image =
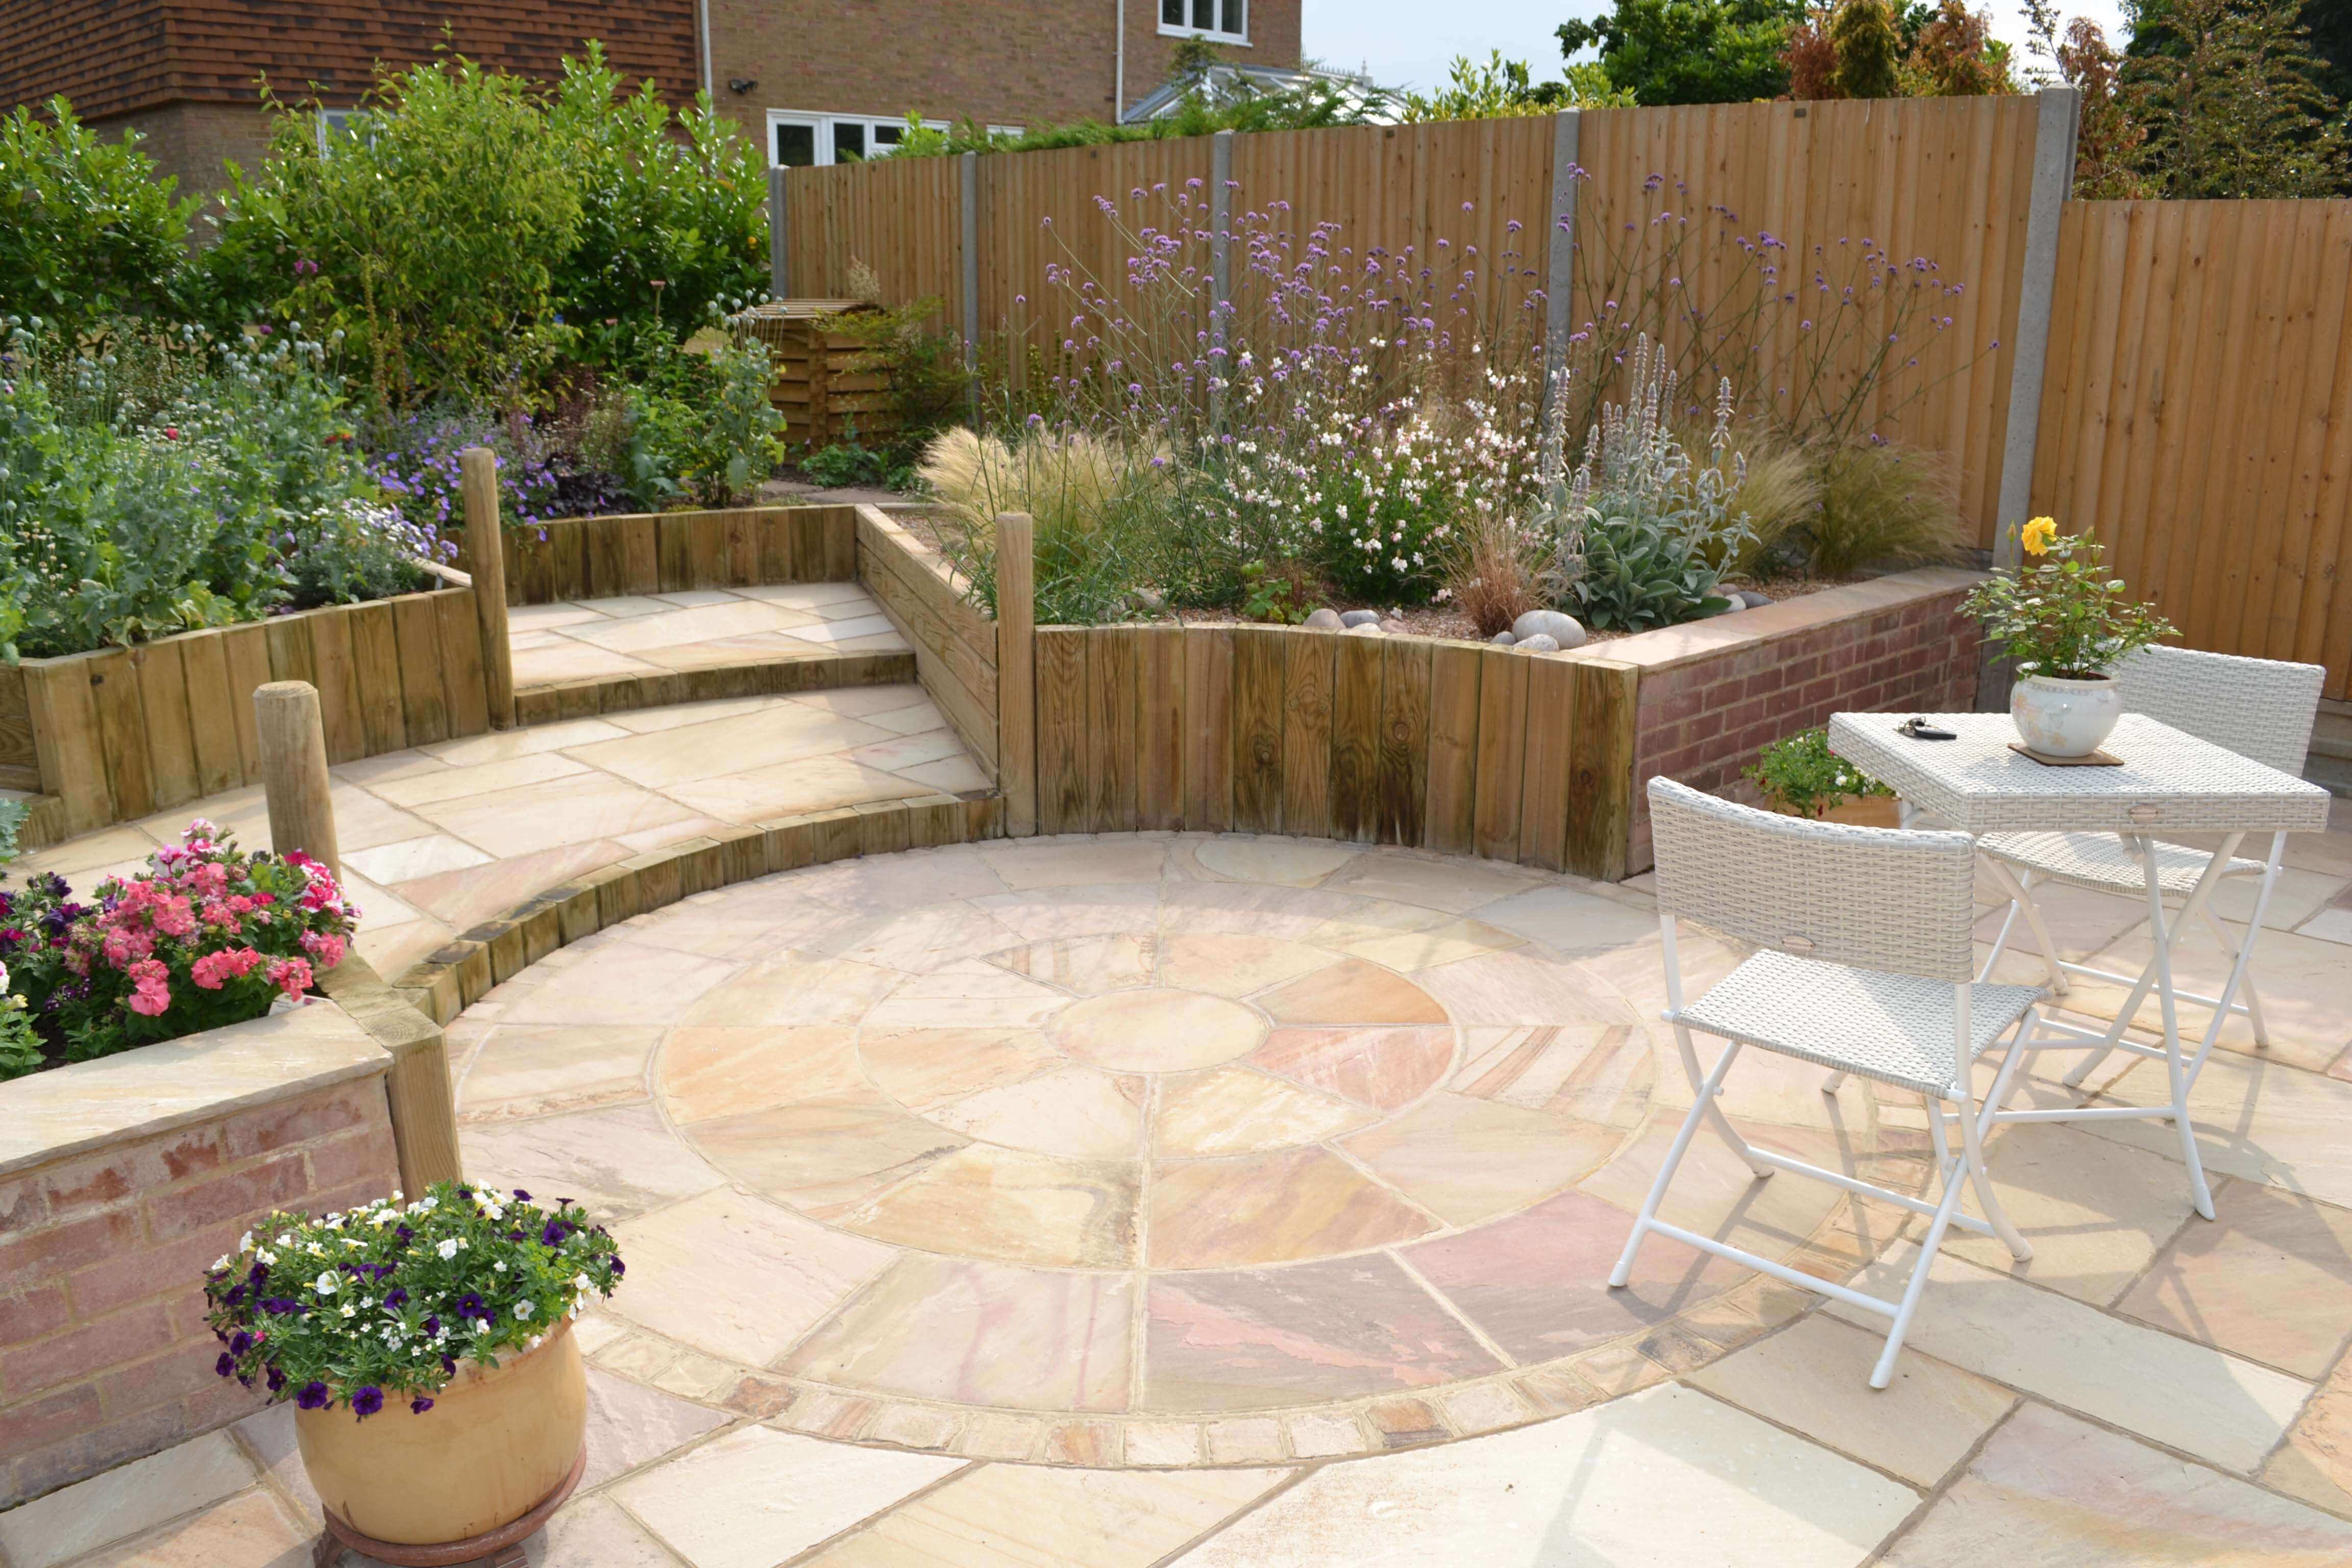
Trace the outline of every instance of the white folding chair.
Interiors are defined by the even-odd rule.
[[[2126,659],[2115,672],[2126,709],[2299,778],[2303,771],[2325,677],[2323,667],[2152,646]],[[1987,834],[1977,844],[2011,903],[1981,974],[1989,978],[2003,954],[2021,913],[2039,943],[2052,992],[2065,994],[2071,976],[2098,979],[2126,987],[2135,1008],[2147,986],[2144,979],[2061,961],[2032,889],[2053,882],[2137,900],[2150,897],[2146,867],[2137,847],[2119,836],[2095,833]],[[2277,879],[2285,836],[2274,834],[2267,860],[2227,856],[2217,861],[2204,850],[2152,840],[2158,897],[2179,914],[2168,922],[2169,947],[2192,918],[2202,918],[2232,964],[2232,982],[2219,997],[2181,990],[2175,994],[2215,1012],[2209,1042],[2231,1014],[2248,1017],[2257,1045],[2268,1045],[2267,1029],[2250,973],[2252,939]],[[2210,899],[2223,879],[2260,878],[2254,921],[2245,952],[2210,908]],[[2093,1048],[2063,1076],[2070,1087],[2081,1084],[2112,1047]]]
[[[1655,777],[1648,783],[1670,1023],[1696,1100],[1671,1144],[1608,1283],[1625,1286],[1643,1239],[1654,1231],[1894,1321],[1869,1385],[1885,1388],[1934,1260],[1948,1227],[1997,1236],[2021,1261],[2032,1251],[2000,1206],[1985,1165],[1981,1142],[2023,1051],[2009,1050],[1980,1110],[1970,1068],[1981,1054],[2031,1025],[2042,989],[1975,981],[1971,934],[1974,843],[1966,834],[1849,826],[1766,814]],[[1657,1217],[1660,1205],[1702,1119],[1745,1160],[1759,1180],[1786,1170],[1928,1217],[1919,1255],[1899,1300],[1891,1301],[1820,1279]],[[1745,1047],[1776,1052],[1922,1094],[1930,1110],[1941,1191],[1933,1203],[1750,1145],[1717,1104],[1727,1072]],[[1676,944],[1677,920],[1685,918],[1759,950],[1694,1004],[1685,1005]],[[1703,1071],[1693,1040],[1695,1031],[1727,1042],[1712,1068]],[[1978,1192],[1984,1219],[1959,1212],[1963,1171]],[[1950,1151],[1950,1122],[1958,1121],[1961,1149]]]

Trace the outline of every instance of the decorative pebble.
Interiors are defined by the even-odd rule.
[[[1134,595],[1136,604],[1145,613],[1154,615],[1161,614],[1167,607],[1166,600],[1162,595],[1149,588],[1137,588]]]
[[[1368,625],[1377,626],[1381,617],[1377,611],[1367,609],[1347,611],[1339,616],[1340,624],[1346,628],[1350,629]]]
[[[1336,611],[1327,606],[1316,608],[1307,618],[1303,625],[1311,629],[1334,630],[1341,629],[1344,624],[1341,616]]]
[[[1490,641],[1495,646],[1508,647],[1514,646],[1517,640],[1510,630],[1504,630],[1494,635]]]
[[[1560,645],[1557,639],[1544,633],[1538,633],[1519,640],[1516,645],[1518,649],[1533,653],[1548,653],[1560,650]]]
[[[1347,626],[1345,635],[1379,637],[1384,636],[1381,627],[1372,622],[1367,621]]]
[[[1411,628],[1402,619],[1391,619],[1381,623],[1381,629],[1385,635],[1398,636],[1410,635]]]
[[[1586,631],[1574,617],[1555,610],[1538,609],[1526,612],[1516,619],[1511,628],[1514,637],[1522,644],[1531,637],[1539,635],[1550,637],[1559,647],[1570,648],[1581,646],[1587,639]]]
[[[1738,595],[1749,609],[1768,605],[1773,602],[1769,596],[1759,591],[1751,589],[1738,590]]]

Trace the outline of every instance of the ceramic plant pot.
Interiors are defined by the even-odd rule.
[[[2013,686],[2011,702],[2011,718],[2024,744],[2034,751],[2056,757],[2084,757],[2097,750],[2114,730],[2124,710],[2121,693],[2116,682],[2105,677],[2079,679],[2034,675],[2020,679]]]
[[[323,1504],[358,1532],[389,1543],[432,1545],[470,1540],[522,1518],[563,1483],[582,1448],[586,1421],[586,1391],[581,1353],[568,1318],[534,1350],[504,1356],[493,1370],[465,1361],[425,1413],[413,1414],[406,1401],[388,1401],[383,1412],[362,1420],[345,1405],[296,1413],[297,1436],[305,1468]]]

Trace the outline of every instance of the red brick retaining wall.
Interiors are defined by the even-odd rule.
[[[384,1195],[399,1184],[383,1074],[392,1059],[332,1008],[301,1010],[331,1016],[326,1052],[293,1050],[300,1077],[232,1098],[221,1110],[32,1164],[0,1163],[0,1509],[257,1410],[261,1398],[212,1373],[218,1348],[204,1321],[203,1272],[270,1210],[323,1211]],[[184,1069],[193,1042],[179,1042],[0,1086],[0,1117],[23,1099],[58,1096],[56,1080],[89,1069],[96,1098],[136,1094],[136,1071],[163,1076]],[[237,1027],[263,1032],[246,1050],[287,1043],[280,1018]],[[236,1070],[259,1077],[270,1069],[247,1063]],[[152,1068],[134,1059],[166,1052]]]
[[[1628,865],[1635,872],[1653,864],[1645,784],[1660,773],[1706,791],[1754,800],[1753,787],[1739,776],[1761,746],[1845,710],[1966,711],[1975,705],[1980,626],[1958,605],[1979,574],[1939,568],[1906,572],[1729,616],[1609,642],[1595,652],[1642,667],[1637,707],[1633,803]]]

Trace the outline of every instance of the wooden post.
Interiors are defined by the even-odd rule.
[[[769,170],[768,214],[771,231],[769,244],[771,298],[777,300],[788,299],[789,268],[786,175],[788,171],[781,166]]]
[[[1028,513],[1009,512],[999,515],[995,524],[998,658],[998,768],[1006,810],[1007,837],[1034,836],[1038,826],[1035,680],[1034,522]]]
[[[501,528],[495,455],[486,447],[474,447],[460,453],[462,494],[476,610],[480,629],[485,688],[490,724],[495,731],[511,728],[514,721],[512,658],[509,634]]]
[[[257,738],[272,847],[279,855],[299,849],[325,865],[339,880],[341,875],[320,701],[316,689],[303,681],[278,681],[261,685],[254,692]]]

